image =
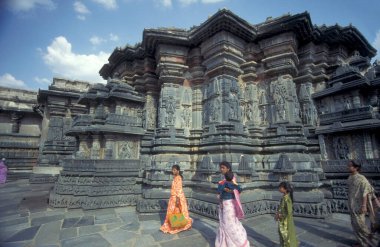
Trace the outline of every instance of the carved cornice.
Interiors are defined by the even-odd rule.
[[[350,26],[342,27],[337,24],[333,26],[325,26],[325,25],[318,27],[315,26],[313,29],[313,40],[317,43],[342,44],[350,48],[350,49],[359,51],[362,56],[366,56],[371,57],[375,56],[377,50],[370,45],[370,44],[357,28],[351,25]]]

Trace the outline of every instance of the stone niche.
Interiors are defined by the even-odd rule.
[[[133,47],[116,48],[100,72],[102,77],[109,80],[106,86],[96,85],[80,96],[78,103],[86,105],[89,113],[75,117],[67,134],[76,138],[78,147],[75,157],[62,160],[63,169],[50,198],[50,205],[57,207],[97,208],[136,204],[138,212],[165,212],[170,192],[172,165],[178,164],[183,172],[185,192],[191,212],[217,219],[216,182],[221,179],[218,164],[222,161],[229,161],[243,189],[241,199],[247,217],[276,212],[281,196],[277,188],[281,181],[291,181],[295,188],[294,215],[318,218],[329,217],[333,212],[347,212],[345,185],[347,174],[345,167],[349,159],[356,159],[363,163],[365,175],[370,176],[375,186],[379,187],[379,64],[370,65],[369,59],[377,53],[355,27],[313,26],[308,13],[280,16],[255,25],[250,24],[228,10],[222,9],[200,25],[188,30],[172,28],[146,29],[141,43]]]

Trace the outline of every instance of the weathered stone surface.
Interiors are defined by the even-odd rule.
[[[42,117],[33,111],[33,107],[37,102],[37,92],[10,88],[0,87],[0,158],[6,158],[6,164],[8,167],[8,180],[12,180],[24,178],[28,178],[32,171],[33,166],[35,166],[37,161],[39,144],[41,135],[41,123]]]
[[[11,237],[6,240],[8,242],[13,242],[30,240],[34,239],[34,238],[40,227],[41,226],[32,226],[34,227],[27,228],[22,230],[15,234]]]
[[[48,216],[36,218],[34,218],[31,220],[31,224],[32,226],[36,226],[40,225],[54,221],[60,220],[64,218],[64,216],[62,215],[56,215],[52,216]]]
[[[80,94],[86,92],[89,87],[89,82],[72,81],[58,78],[54,78],[48,90],[40,90],[38,96],[38,101],[34,108],[36,112],[40,113],[43,118],[42,123],[42,128],[43,132],[41,136],[41,140],[42,147],[39,152],[37,167],[33,169],[33,173],[30,179],[31,183],[54,183],[56,180],[61,169],[59,162],[63,159],[70,157],[76,149],[76,142],[75,138],[66,135],[66,132],[71,125],[73,118],[79,114],[83,114],[88,111],[85,107],[77,103]]]
[[[65,240],[61,241],[61,246],[64,247],[111,247],[112,245],[108,242],[99,234],[94,234],[90,235],[87,235],[76,238],[70,239]]]
[[[38,101],[48,99],[51,107],[49,123],[43,122],[48,132],[41,136],[45,151],[40,155],[40,166],[51,161],[60,161],[61,171],[49,199],[49,204],[54,207],[94,209],[134,205],[139,213],[152,213],[165,212],[170,191],[172,165],[180,164],[184,180],[184,191],[187,197],[190,211],[206,217],[218,219],[218,201],[215,195],[216,182],[221,179],[218,164],[225,160],[231,162],[237,181],[243,185],[242,202],[247,217],[273,213],[277,210],[280,197],[277,187],[280,181],[291,181],[295,189],[294,215],[326,219],[333,213],[347,212],[346,165],[351,158],[363,164],[363,173],[370,176],[376,189],[380,188],[380,135],[379,93],[380,81],[380,63],[369,64],[376,52],[355,27],[317,26],[312,24],[308,13],[283,16],[253,25],[243,20],[229,10],[222,9],[201,25],[188,30],[170,28],[146,29],[140,45],[116,49],[100,71],[101,76],[108,80],[106,85],[98,84],[77,89],[73,82],[56,79],[50,89],[40,93]],[[13,130],[17,130],[18,114],[13,114]],[[109,223],[109,218],[97,222]],[[150,227],[142,223],[143,231]],[[54,151],[56,155],[50,156],[48,152]]]
[[[120,229],[117,229],[117,230],[106,232],[102,234],[107,241],[113,245],[117,245],[120,243],[127,241],[136,237],[137,235],[138,234],[134,233]]]
[[[35,238],[35,242],[37,246],[48,245],[55,245],[59,240],[59,235],[61,228],[62,221],[54,221],[56,222],[52,222],[42,225]]]
[[[60,234],[59,239],[62,240],[73,238],[77,237],[78,235],[78,229],[73,227],[73,228],[62,229],[60,232]]]

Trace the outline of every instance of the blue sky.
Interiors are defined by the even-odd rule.
[[[313,24],[320,25],[325,24],[346,26],[351,23],[358,28],[367,39],[376,49],[380,51],[380,0],[374,0],[80,0],[76,1],[62,0],[0,0],[0,86],[21,88],[31,90],[46,89],[54,77],[59,77],[87,81],[94,83],[104,82],[98,72],[115,47],[123,47],[127,44],[134,44],[141,41],[143,28],[175,27],[188,29],[194,25],[198,25],[222,8],[227,8],[247,21],[252,24],[262,23],[268,16],[277,17],[287,13],[295,14],[306,11],[310,13]]]

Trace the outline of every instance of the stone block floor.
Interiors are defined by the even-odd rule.
[[[19,180],[0,185],[0,247],[35,247],[106,247],[110,246],[141,247],[199,247],[214,246],[214,242],[218,223],[193,214],[190,215],[194,220],[193,229],[173,235],[164,234],[158,230],[165,215],[155,214],[137,214],[134,207],[125,207],[95,210],[67,209],[52,208],[47,205],[48,193],[52,189],[52,185],[29,184],[28,180]],[[355,243],[348,215],[335,215],[329,219],[321,220],[302,218],[295,218],[298,237],[303,247],[340,247],[349,246]],[[244,220],[243,222],[248,234],[251,246],[279,246],[277,225],[270,214]]]

